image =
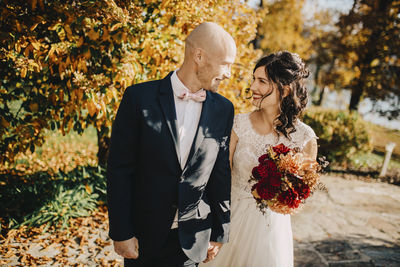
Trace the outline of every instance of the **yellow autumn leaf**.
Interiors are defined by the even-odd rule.
[[[102,40],[105,41],[108,39],[109,35],[108,29],[106,28],[103,29]]]
[[[52,45],[48,53],[49,60],[50,58],[52,61],[55,55],[55,51],[56,51],[55,45]]]
[[[49,97],[51,103],[55,106],[57,102],[56,101],[57,99],[55,94],[53,92]]]
[[[82,36],[81,35],[77,43],[77,47],[81,47],[84,42],[84,37]]]
[[[111,32],[121,27],[122,25],[122,23],[117,23],[113,25],[110,30]]]
[[[19,54],[21,50],[21,47],[19,43],[15,43],[15,49]]]
[[[73,121],[71,118],[68,122],[68,126],[67,131],[68,132],[72,129],[73,125]]]
[[[89,111],[89,115],[93,117],[97,112],[97,109],[95,105],[91,100],[87,105],[88,111]]]
[[[34,31],[36,27],[37,27],[40,22],[39,22],[35,23],[35,24],[31,26],[30,31]]]
[[[64,41],[66,36],[64,28],[60,27],[57,32],[58,35],[61,41]]]
[[[38,107],[39,107],[37,103],[32,103],[28,105],[30,106],[29,107],[32,112],[37,112],[38,111]]]
[[[24,51],[24,55],[25,57],[29,57],[30,51],[31,51],[33,47],[34,46],[30,45],[26,47]]]
[[[37,4],[37,0],[31,0],[31,9],[34,11],[36,8]]]
[[[79,102],[80,101],[83,99],[83,93],[84,93],[82,89],[77,89],[76,92]]]
[[[103,112],[105,115],[107,110],[105,102],[103,101],[102,100],[100,104],[102,112]]]
[[[66,33],[69,40],[73,40],[73,34],[71,29],[69,25],[67,24],[68,25],[64,25],[64,28]]]
[[[170,0],[165,0],[163,1],[162,2],[160,7],[162,8],[160,9],[164,9],[170,4]]]
[[[15,22],[17,29],[18,32],[21,32],[22,31],[22,27],[18,20],[15,21]]]
[[[124,34],[123,32],[121,38],[123,42],[127,42],[127,35],[124,31]]]
[[[21,75],[20,73],[21,78],[25,78],[27,73],[27,70],[24,66],[21,70]]]
[[[375,67],[379,65],[380,62],[379,59],[375,58],[377,59],[372,60],[372,62],[370,64],[371,67]]]
[[[33,128],[41,128],[42,123],[41,122],[40,120],[36,120],[31,123],[32,125],[33,126],[35,127]]]
[[[86,59],[90,59],[91,58],[91,54],[90,49],[87,49],[85,53],[84,54],[84,55]]]
[[[10,123],[3,117],[1,117],[1,124],[4,128],[8,128],[10,125]]]
[[[91,187],[87,184],[85,184],[85,188],[87,193],[90,194],[92,193],[92,191]]]
[[[64,101],[64,91],[61,89],[60,88],[59,95],[59,101],[62,102]]]
[[[91,40],[95,41],[99,38],[100,34],[93,29],[91,29],[87,34],[87,35]]]

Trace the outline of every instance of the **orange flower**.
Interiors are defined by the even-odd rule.
[[[269,204],[269,208],[273,211],[277,213],[286,214],[292,214],[297,210],[295,209],[289,208],[287,205],[283,204],[282,204],[278,201],[274,203],[270,205]]]
[[[289,172],[293,174],[299,174],[300,171],[303,163],[303,155],[300,153],[295,154],[289,153],[285,155],[281,155],[279,161],[279,166],[278,166],[281,171],[285,171]]]

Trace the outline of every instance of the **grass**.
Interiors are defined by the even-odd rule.
[[[97,134],[94,128],[90,127],[81,135],[71,132],[64,136],[60,132],[47,131],[46,139],[42,147],[37,147],[34,153],[29,152],[18,155],[14,163],[0,166],[0,232],[23,223],[29,226],[38,225],[46,221],[56,224],[61,221],[64,226],[69,218],[78,216],[92,210],[95,201],[105,201],[105,183],[104,174],[97,168]]]
[[[368,122],[368,126],[370,131],[374,148],[375,151],[381,154],[385,154],[385,147],[387,143],[392,142],[396,143],[396,145],[393,152],[393,157],[397,158],[396,159],[400,160],[400,131],[398,130],[393,130]]]
[[[397,143],[393,151],[391,159],[388,167],[387,174],[392,175],[398,176],[400,173],[400,131],[396,130],[389,129],[385,127],[371,123],[372,122],[366,122],[369,132],[370,132],[373,145],[373,151],[370,153],[359,153],[350,159],[350,164],[347,166],[348,170],[357,170],[369,172],[380,172],[383,164],[386,151],[385,147],[387,143],[392,142]]]
[[[384,156],[374,153],[361,153],[356,156],[356,157],[352,159],[351,163],[352,167],[356,168],[357,169],[365,167],[371,169],[373,169],[377,171],[380,171],[383,164],[384,158]],[[391,158],[388,168],[389,172],[390,171],[400,170],[400,160],[396,158]]]
[[[78,142],[83,143],[91,143],[96,144],[97,137],[96,133],[96,129],[92,126],[87,127],[84,131],[81,136],[77,133],[72,131],[68,133],[64,136],[59,132],[57,131],[47,131],[45,135],[46,137],[46,142],[44,146],[54,145],[54,144],[59,142],[60,141],[70,143]]]
[[[89,127],[80,135],[74,132],[70,132],[64,136],[58,131],[47,131],[45,135],[45,141],[42,147],[36,147],[34,154],[28,151],[28,152],[17,155],[14,163],[10,164],[0,165],[0,173],[9,173],[11,170],[19,174],[32,174],[38,172],[48,172],[56,175],[59,171],[68,172],[74,169],[78,166],[97,166],[97,136],[96,129],[92,127]]]

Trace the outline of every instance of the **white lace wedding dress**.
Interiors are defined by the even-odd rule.
[[[293,242],[290,215],[284,215],[273,212],[269,210],[263,215],[256,207],[256,203],[250,192],[251,187],[248,181],[253,167],[258,165],[258,157],[265,153],[265,147],[267,144],[274,145],[281,143],[291,148],[296,147],[303,148],[307,142],[313,138],[317,138],[313,130],[308,126],[300,121],[295,124],[296,132],[291,134],[291,141],[282,135],[278,138],[275,134],[262,135],[258,134],[254,129],[249,118],[249,113],[244,114],[239,114],[235,116],[233,129],[239,138],[233,158],[232,177],[231,210],[231,223],[229,243],[224,244],[216,258],[212,261],[206,264],[203,263],[199,266],[206,267],[283,267],[293,266]]]

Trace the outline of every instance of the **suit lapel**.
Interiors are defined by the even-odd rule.
[[[179,163],[180,156],[179,141],[177,129],[178,129],[176,112],[173,91],[171,83],[171,76],[173,72],[170,72],[162,81],[160,86],[159,95],[159,100],[161,108],[164,114],[165,119],[172,137],[174,143],[177,156]]]
[[[207,94],[206,99],[203,103],[202,109],[199,122],[195,136],[189,154],[188,158],[185,165],[185,169],[187,165],[190,161],[193,156],[199,148],[205,137],[209,131],[209,127],[211,126],[213,110],[214,108],[214,101],[213,97],[211,93],[207,91]]]

